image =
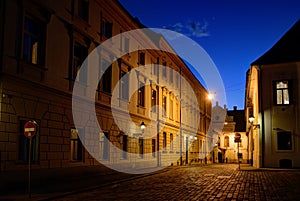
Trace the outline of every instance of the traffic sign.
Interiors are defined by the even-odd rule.
[[[234,138],[234,142],[237,142],[235,143],[240,142],[241,142],[241,134],[240,133],[236,133]]]
[[[36,123],[32,122],[33,121],[28,121],[24,126],[24,135],[28,138],[32,138],[36,133]]]

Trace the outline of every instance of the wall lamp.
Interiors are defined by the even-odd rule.
[[[140,127],[142,131],[143,134],[146,127],[145,123],[143,122],[141,122]]]
[[[255,120],[254,116],[250,116],[249,119],[249,121],[250,123],[253,128],[253,130],[258,129],[256,128],[260,128],[260,124],[253,124],[254,120]]]

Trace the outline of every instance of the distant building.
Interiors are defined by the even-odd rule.
[[[222,122],[223,124],[222,130],[220,132],[219,140],[217,149],[215,149],[215,162],[224,163],[238,163],[238,153],[239,155],[241,163],[248,163],[248,150],[249,144],[248,137],[246,132],[245,121],[244,110],[238,110],[235,105],[233,110],[228,110],[225,105],[223,109],[217,105],[219,111],[223,110],[226,115],[225,121]],[[236,134],[240,134],[240,142],[235,142],[235,138]]]
[[[70,167],[98,165],[98,161],[88,152],[79,138],[89,129],[88,124],[79,128],[75,128],[72,112],[72,94],[74,84],[78,82],[82,83],[92,75],[88,72],[81,72],[80,68],[83,61],[98,45],[114,36],[127,31],[146,27],[128,13],[118,1],[94,0],[63,0],[59,1],[47,0],[40,1],[32,0],[2,0],[0,4],[0,115],[0,171],[24,169],[28,167],[29,155],[29,141],[24,135],[24,124],[29,120],[34,120],[39,124],[38,133],[32,140],[32,153],[31,157],[33,169],[65,168]],[[206,99],[208,92],[179,57],[166,52],[152,50],[148,49],[131,52],[120,58],[115,58],[114,53],[103,48],[99,54],[99,64],[104,65],[112,62],[107,71],[103,72],[99,68],[99,74],[104,73],[95,92],[95,109],[97,113],[97,120],[102,129],[98,134],[96,130],[97,140],[89,142],[97,147],[98,157],[104,163],[119,163],[125,168],[130,168],[133,163],[142,167],[165,166],[173,164],[189,164],[193,162],[198,162],[203,155],[204,145],[211,117],[211,101]],[[137,39],[141,48],[146,42],[148,46],[159,48],[163,46],[172,49],[161,35],[150,36],[142,32]],[[120,82],[120,90],[118,94],[118,101],[111,103],[113,89],[121,78],[130,71],[132,71],[130,79],[138,80],[132,86],[128,86],[129,82]],[[125,111],[129,111],[131,120],[135,126],[129,132],[121,130],[112,118],[112,106],[122,125],[127,124]],[[129,50],[132,43],[126,38],[121,37],[117,50],[124,53]],[[186,90],[186,86],[181,83],[180,75],[184,77],[197,95],[196,100],[192,100]],[[151,72],[141,69],[137,70],[137,66],[142,66],[151,65]],[[128,91],[135,86],[138,90],[129,98]],[[110,143],[122,151],[122,155],[114,152]],[[145,134],[138,128],[142,123],[146,125]],[[83,112],[84,119],[89,121],[92,117]],[[160,105],[163,110],[155,109],[154,105]],[[146,134],[151,134],[152,138],[145,138]],[[182,97],[176,96],[175,92],[180,93]],[[169,70],[167,66],[173,69],[176,73]],[[163,86],[163,81],[169,85]],[[136,154],[131,157],[130,153]]]
[[[250,157],[255,167],[281,167],[285,168],[300,167],[300,139],[299,135],[300,131],[299,123],[300,107],[300,91],[299,84],[300,76],[299,72],[300,66],[300,20],[298,20],[272,48],[251,64],[250,68],[247,72],[246,93],[245,102],[246,118],[251,120],[252,122],[247,121],[247,126],[251,143],[250,144]]]

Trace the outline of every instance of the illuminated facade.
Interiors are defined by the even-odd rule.
[[[1,75],[0,80],[0,163],[1,170],[23,169],[27,167],[28,159],[28,139],[23,136],[23,126],[29,120],[34,120],[39,124],[38,133],[32,140],[33,145],[32,158],[32,168],[63,168],[67,167],[97,165],[98,161],[86,151],[79,137],[87,128],[75,128],[72,113],[72,92],[75,81],[81,82],[88,79],[89,73],[78,71],[83,61],[98,45],[112,37],[127,31],[144,27],[138,20],[134,18],[116,1],[92,0],[68,0],[56,1],[48,0],[42,1],[26,0],[22,1],[12,0],[1,1],[1,30],[0,51],[1,55],[0,64]],[[163,166],[198,162],[205,154],[204,146],[210,120],[211,110],[211,102],[205,97],[209,94],[179,57],[165,52],[150,50],[144,50],[131,52],[116,60],[114,54],[108,50],[101,50],[100,57],[101,66],[112,63],[100,81],[95,94],[95,105],[98,121],[102,131],[99,135],[100,160],[120,163],[129,168],[132,161],[141,161],[141,167]],[[146,126],[145,131],[135,130],[126,133],[119,129],[112,116],[111,105],[122,124],[126,124],[126,118],[123,111],[129,111],[132,122],[139,126],[143,121]],[[153,47],[159,48],[163,46],[172,49],[162,36],[152,38],[146,34],[140,34],[137,39],[142,47],[144,42]],[[124,52],[130,50],[131,42],[128,38],[121,37],[118,50]],[[118,82],[128,71],[132,71],[129,79],[136,79],[135,86],[129,86],[126,81]],[[119,102],[111,102],[113,90],[119,84]],[[186,84],[195,91],[196,101],[191,99]],[[110,143],[123,150],[122,154],[114,154]],[[133,70],[140,66],[152,66],[147,70]],[[137,91],[128,97],[128,90],[135,87]],[[185,86],[181,81],[182,76],[187,81]],[[153,105],[159,105],[165,110],[159,110]],[[151,139],[142,136],[151,133]],[[126,153],[136,153],[132,158]],[[150,153],[144,158],[144,153]],[[199,122],[194,120],[199,118]]]
[[[249,148],[251,160],[253,159],[253,165],[257,167],[281,167],[285,168],[300,167],[299,148],[300,144],[299,131],[299,116],[300,112],[299,108],[299,87],[300,50],[299,46],[300,22],[299,20],[274,46],[263,55],[251,64],[250,68],[247,73],[246,94],[245,100],[246,112],[246,119],[250,118],[253,122],[247,122],[247,126],[251,143]]]

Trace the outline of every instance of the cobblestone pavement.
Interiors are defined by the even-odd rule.
[[[300,200],[300,170],[267,169],[249,170],[243,170],[243,166],[239,172],[236,164],[224,164],[222,165],[194,166],[184,167],[176,167],[172,168],[168,171],[137,179],[107,186],[89,191],[73,194],[56,200],[62,201],[75,200],[131,200],[153,200],[157,201],[164,200],[276,200],[280,201],[287,200]]]

